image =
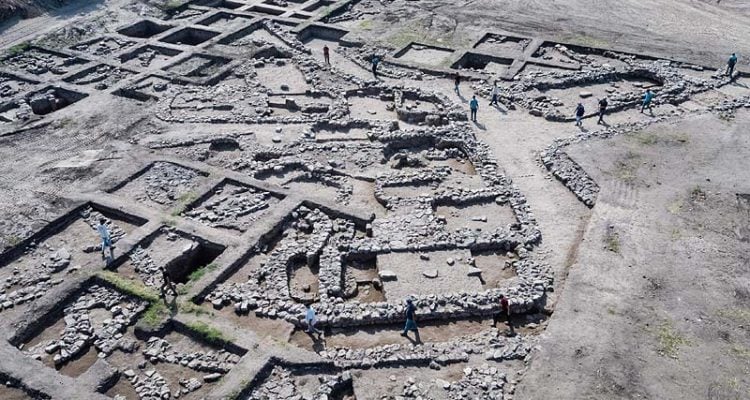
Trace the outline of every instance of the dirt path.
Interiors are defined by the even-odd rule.
[[[100,0],[88,1],[78,0],[70,3],[63,7],[48,12],[39,16],[27,19],[22,19],[16,18],[0,24],[0,49],[10,47],[42,35],[72,23],[77,19],[87,18],[92,13],[105,9],[105,0]]]
[[[575,134],[575,128],[570,124],[550,123],[530,115],[524,110],[508,110],[504,107],[497,108],[488,106],[486,100],[480,99],[479,121],[475,126],[478,139],[488,144],[503,170],[526,197],[542,232],[542,244],[535,252],[545,261],[557,268],[558,280],[565,276],[563,269],[568,264],[567,260],[574,249],[590,215],[590,211],[566,188],[548,174],[538,161],[536,152],[546,147],[555,138]],[[462,85],[460,94],[455,94],[451,81],[440,81],[440,89],[461,104],[467,104],[473,93],[468,83]],[[559,281],[557,287],[563,287]]]

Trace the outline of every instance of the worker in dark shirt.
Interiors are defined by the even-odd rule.
[[[173,296],[177,296],[177,293],[175,285],[169,273],[166,268],[160,267],[161,272],[162,276],[162,284],[160,288],[161,298],[165,297],[167,290],[171,292]]]
[[[578,103],[578,104],[575,110],[575,116],[576,122],[575,126],[582,127],[582,120],[585,114],[585,109],[582,103]]]
[[[418,340],[419,334],[417,326],[415,319],[415,313],[416,309],[411,298],[406,300],[406,307],[405,311],[406,321],[404,329],[401,335],[407,337],[408,331],[414,331]]]
[[[605,114],[608,104],[606,97],[603,97],[599,102],[599,118],[597,124],[605,123],[604,122],[603,118]]]

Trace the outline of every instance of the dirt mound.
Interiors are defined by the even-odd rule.
[[[39,14],[48,9],[58,7],[64,3],[64,0],[2,0],[0,3],[0,22],[16,16],[23,18],[31,17]]]

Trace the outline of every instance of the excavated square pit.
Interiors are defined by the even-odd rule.
[[[216,8],[222,8],[231,10],[240,8],[246,5],[245,3],[227,0],[199,0],[193,3],[193,4],[201,6]]]
[[[105,264],[101,251],[101,240],[96,229],[100,219],[104,218],[109,229],[113,244],[114,256],[118,257],[126,250],[118,246],[120,240],[132,233],[137,227],[146,223],[145,219],[134,216],[112,211],[94,204],[88,204],[78,208],[52,222],[42,230],[2,255],[0,271],[0,313],[9,311],[20,312],[20,306],[42,297],[50,290],[63,282],[63,277],[79,275]]]
[[[45,49],[38,47],[32,46],[27,48],[19,53],[8,56],[0,60],[0,66],[4,66],[12,71],[17,71],[43,79],[51,79],[64,75],[89,62],[88,60],[75,56],[55,51]]]
[[[522,37],[511,36],[491,33],[486,33],[473,47],[473,48],[484,51],[488,51],[502,55],[507,55],[520,56],[531,43],[531,39]]]
[[[172,328],[163,333],[138,340],[138,350],[134,355],[120,351],[113,354],[106,360],[123,372],[111,387],[105,389],[104,394],[114,398],[119,394],[127,399],[150,398],[159,398],[163,392],[180,393],[180,398],[190,400],[207,398],[220,385],[220,381],[240,360],[247,351],[234,345],[207,342],[193,327],[172,322]],[[145,363],[145,369],[138,368]]]
[[[454,50],[435,46],[427,45],[415,42],[413,42],[394,54],[394,58],[405,61],[434,66],[441,66],[454,52]]]
[[[115,95],[140,101],[158,100],[166,91],[172,83],[169,79],[154,75],[150,75],[132,84],[126,86],[113,92]]]
[[[207,226],[236,233],[244,232],[260,220],[277,204],[282,200],[283,196],[269,192],[231,180],[225,180],[216,187],[206,196],[198,200],[181,215],[195,220]]]
[[[506,71],[511,64],[513,63],[514,59],[510,58],[493,56],[469,52],[466,52],[464,55],[451,65],[451,68],[459,70],[462,69],[487,70],[489,72],[495,72],[497,73]]]
[[[245,15],[237,14],[221,11],[206,18],[197,23],[200,25],[208,26],[213,29],[222,30],[233,30],[244,26],[248,24],[252,21],[252,17]]]
[[[207,174],[196,170],[173,163],[160,161],[150,165],[108,191],[109,192],[155,208],[164,210],[176,205],[184,208],[199,196],[194,190],[203,182]]]
[[[322,8],[326,7],[330,7],[331,5],[335,4],[335,1],[321,0],[319,1],[313,2],[313,3],[303,8],[304,11],[309,12],[311,13],[316,12]]]
[[[33,87],[40,82],[24,79],[10,74],[0,73],[0,98],[7,99],[34,88]]]
[[[145,39],[153,37],[174,27],[174,25],[162,24],[157,23],[150,20],[144,20],[118,30],[120,34],[131,37]]]
[[[249,26],[241,29],[219,40],[217,44],[227,46],[238,47],[242,49],[258,47],[263,45],[270,44],[282,48],[286,47],[286,44],[277,37],[272,34],[259,23],[254,23]]]
[[[219,72],[222,68],[228,64],[231,60],[227,58],[209,55],[199,54],[195,54],[170,66],[164,68],[165,71],[188,77],[207,77],[212,76]]]
[[[107,56],[112,54],[129,48],[137,44],[137,42],[120,38],[112,37],[102,37],[76,44],[70,47],[69,49],[97,56]]]
[[[147,287],[158,292],[163,284],[161,268],[165,269],[174,283],[183,284],[199,279],[204,273],[215,268],[211,263],[224,251],[225,246],[211,242],[199,237],[168,228],[164,228],[139,243],[128,255],[128,260],[123,260],[122,264],[113,266],[117,273],[129,279],[140,281]]]
[[[196,28],[186,27],[159,40],[166,43],[187,45],[192,46],[196,46],[209,40],[219,35],[218,32]]]
[[[282,9],[278,9],[276,8],[258,5],[255,5],[251,7],[246,11],[262,14],[274,16],[278,16],[284,14],[286,11]]]
[[[185,4],[167,12],[166,20],[175,21],[187,20],[196,19],[200,17],[211,11],[205,9],[195,8],[189,4]]]
[[[53,86],[50,86],[26,96],[27,101],[31,107],[33,113],[37,115],[46,115],[62,109],[70,105],[75,103],[88,96],[87,94]]]
[[[166,47],[152,45],[148,45],[139,48],[133,51],[120,56],[120,62],[126,65],[134,66],[144,68],[156,67],[157,68],[164,66],[171,61],[172,58],[182,53],[180,50],[173,49]]]
[[[81,86],[93,87],[98,90],[104,90],[116,85],[129,78],[133,77],[136,73],[129,70],[105,64],[100,64],[81,71],[65,79],[66,82]]]
[[[122,292],[106,282],[96,280],[87,284],[84,289],[64,300],[60,308],[43,317],[42,321],[27,329],[21,342],[24,354],[70,377],[84,377],[102,384],[101,391],[111,397],[122,396],[127,399],[150,398],[163,398],[162,393],[181,393],[180,398],[195,399],[205,397],[215,387],[217,382],[237,364],[246,350],[230,344],[206,341],[195,327],[174,321],[158,332],[140,332],[136,326],[142,322],[147,309],[153,306],[147,301]]]

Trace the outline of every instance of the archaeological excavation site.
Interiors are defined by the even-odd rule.
[[[0,400],[345,400],[750,399],[750,31],[750,8],[745,1],[426,0],[0,0]]]

